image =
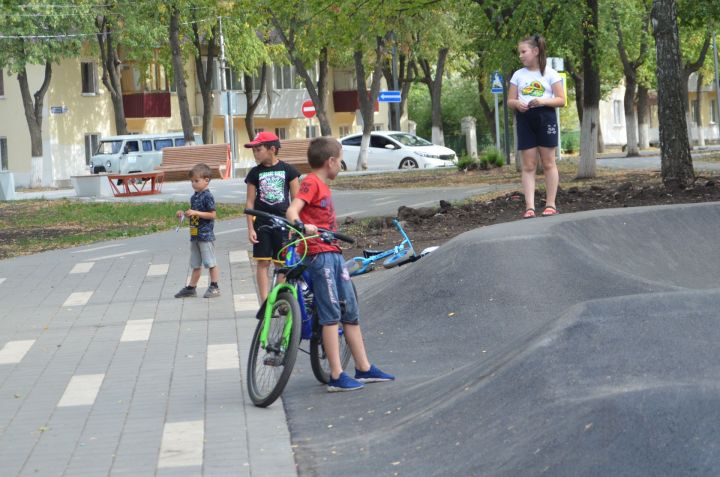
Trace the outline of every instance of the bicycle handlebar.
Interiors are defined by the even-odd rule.
[[[290,227],[296,227],[285,218],[254,209],[246,208],[244,212],[246,214],[264,218],[276,223],[280,222]],[[356,241],[353,237],[334,231],[318,227],[319,234],[329,234],[338,239],[348,243],[353,243]]]

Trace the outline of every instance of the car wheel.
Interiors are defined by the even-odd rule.
[[[341,171],[347,171],[347,166],[344,160],[342,161],[341,162]]]
[[[400,163],[399,168],[402,169],[414,169],[418,168],[418,164],[414,159],[410,158],[404,158]]]

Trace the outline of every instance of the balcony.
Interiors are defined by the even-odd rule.
[[[345,112],[349,112],[353,113],[360,108],[359,99],[357,90],[351,90],[347,91],[333,91],[334,110],[336,113]],[[377,100],[374,105],[374,112],[379,112],[379,105]]]
[[[155,92],[151,93],[141,93],[127,94],[123,95],[123,105],[126,118],[140,118],[163,117],[171,117],[171,110],[170,93],[166,92]]]

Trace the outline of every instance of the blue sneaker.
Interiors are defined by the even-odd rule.
[[[361,371],[356,368],[355,379],[360,382],[363,383],[382,382],[395,380],[394,376],[389,374],[382,371],[374,365],[371,365],[371,368],[367,371]]]
[[[364,387],[362,383],[352,378],[343,371],[337,379],[330,379],[327,386],[327,392],[339,392],[352,391],[360,389]]]

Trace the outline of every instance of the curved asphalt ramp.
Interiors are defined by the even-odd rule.
[[[394,271],[371,274],[358,281],[368,349],[372,360],[399,377],[395,383],[373,384],[355,393],[329,394],[313,380],[306,358],[286,389],[285,398],[300,475],[314,476],[651,476],[720,475],[720,291],[717,279],[720,274],[720,203],[597,211],[521,221],[474,230],[456,238],[425,259]]]

